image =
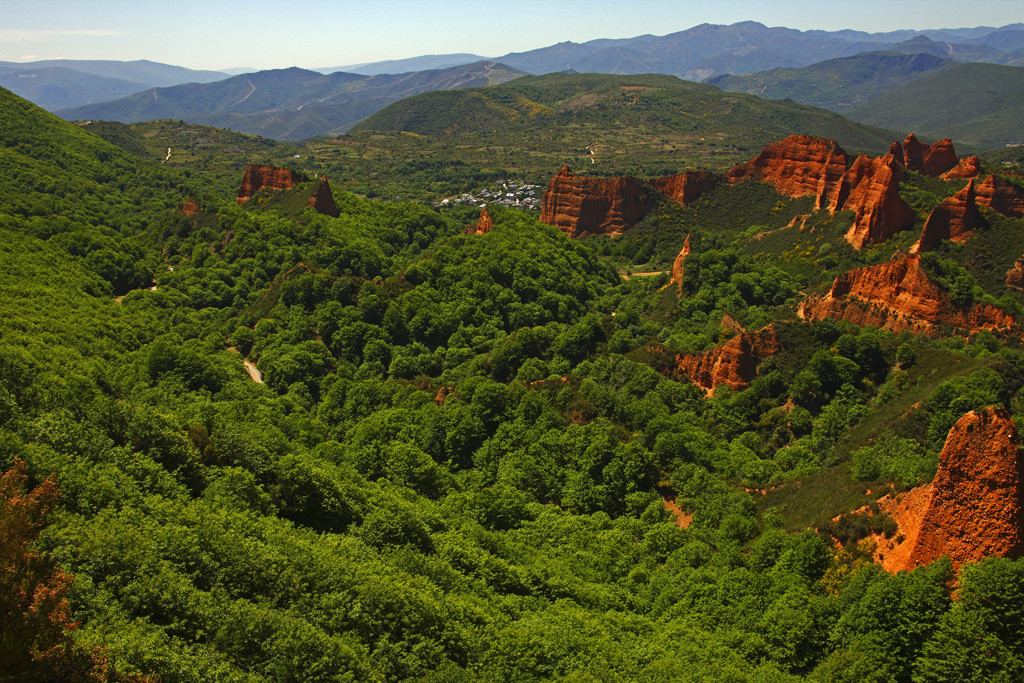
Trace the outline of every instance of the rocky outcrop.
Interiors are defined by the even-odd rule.
[[[683,206],[687,206],[703,193],[714,188],[721,179],[719,175],[708,171],[687,171],[679,174],[654,179],[648,182],[669,198]]]
[[[884,164],[897,171],[899,181],[903,181],[906,176],[905,169],[903,148],[899,142],[893,142],[890,146],[889,151],[884,155],[880,159]]]
[[[1024,189],[1009,181],[994,175],[990,175],[976,187],[976,200],[977,204],[989,207],[1008,217],[1017,218],[1024,217]]]
[[[197,215],[201,210],[200,206],[190,197],[186,199],[186,200],[181,209],[182,214],[189,217]]]
[[[925,151],[928,147],[919,141],[914,133],[910,133],[904,141],[903,145],[904,157],[904,167],[908,170],[919,172],[923,172]]]
[[[944,556],[949,556],[955,567],[990,556],[1017,557],[1024,553],[1024,466],[1017,429],[1008,412],[1004,408],[990,407],[980,411],[972,411],[963,416],[950,431],[940,456],[936,476],[930,484],[904,495],[917,502],[896,516],[902,542],[889,549],[881,561],[888,571],[910,570]],[[882,502],[882,509],[899,507],[898,500]]]
[[[617,236],[640,220],[653,208],[657,198],[656,191],[685,206],[702,193],[714,187],[720,179],[716,174],[704,171],[690,171],[647,181],[631,177],[598,178],[575,176],[566,165],[549,182],[542,201],[540,220],[565,232],[571,237],[599,234]]]
[[[947,180],[975,178],[979,176],[982,171],[980,161],[977,156],[970,156],[959,160],[956,166],[942,174],[940,178]]]
[[[291,169],[259,165],[249,165],[243,177],[236,201],[242,203],[248,200],[260,189],[264,187],[276,190],[292,189],[300,180],[298,174]]]
[[[678,293],[681,295],[682,291],[684,272],[684,262],[690,251],[690,235],[688,234],[681,249],[674,262],[672,270],[672,278],[669,284],[676,284]]]
[[[803,135],[791,135],[782,141],[768,145],[755,159],[735,167],[726,174],[729,183],[751,180],[772,184],[780,193],[792,197],[811,195],[815,196],[815,210],[826,209],[833,213],[842,210],[852,210],[855,214],[854,223],[845,237],[856,249],[885,240],[912,223],[914,216],[912,210],[898,197],[899,183],[903,176],[902,153],[898,144],[892,146],[889,153],[877,159],[860,155],[847,170],[845,153],[834,141]]]
[[[975,203],[975,191],[973,178],[961,191],[939,203],[931,212],[924,226],[920,239],[912,250],[914,252],[925,252],[933,250],[944,240],[950,240],[960,243],[966,242],[972,235],[974,230],[980,226],[982,220]]]
[[[1020,290],[1024,290],[1024,256],[1022,256],[1007,273],[1005,283],[1007,287]]]
[[[542,201],[540,221],[557,227],[572,238],[595,234],[618,235],[638,221],[654,206],[654,200],[646,187],[633,177],[599,178],[575,176],[565,165],[549,182]]]
[[[934,177],[938,177],[957,166],[959,162],[950,138],[946,138],[937,142],[930,146],[922,144],[912,132],[905,140],[903,144],[904,154],[904,165],[906,169]]]
[[[783,195],[796,197],[813,194],[816,198],[816,209],[828,208],[835,201],[834,196],[847,169],[846,154],[835,141],[804,135],[791,135],[781,141],[767,145],[757,157],[750,161],[736,166],[726,173],[727,182],[736,183],[745,180],[752,180],[771,184]]]
[[[322,176],[316,188],[310,198],[308,205],[319,213],[333,217],[339,217],[339,212],[328,181],[327,176]]]
[[[480,235],[488,233],[493,227],[493,221],[489,213],[486,208],[483,208],[475,225],[467,226],[465,233],[472,235]]]
[[[1015,324],[1013,318],[995,306],[977,303],[965,308],[957,306],[943,290],[930,279],[921,266],[919,253],[898,258],[884,264],[856,269],[839,275],[826,295],[807,298],[797,311],[800,317],[811,320],[828,318],[848,320],[860,326],[872,325],[895,332],[910,331],[936,335],[943,325],[972,331],[1006,329]]]
[[[779,346],[773,326],[769,325],[751,333],[741,333],[725,343],[702,354],[680,354],[676,356],[674,374],[685,376],[711,396],[714,392],[715,388],[723,384],[733,389],[744,389],[753,380],[762,359],[778,352]]]
[[[899,196],[899,183],[903,173],[902,166],[893,158],[886,161],[886,157],[875,159],[863,155],[858,157],[843,178],[838,192],[829,208],[833,212],[840,210],[853,210],[855,214],[854,222],[845,236],[847,241],[857,249],[884,241],[913,222],[915,213]]]
[[[959,161],[950,138],[945,138],[933,144],[925,151],[924,158],[924,174],[933,177],[938,177],[952,169],[958,165]]]

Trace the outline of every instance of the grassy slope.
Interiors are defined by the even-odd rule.
[[[140,157],[166,163],[167,167],[201,174],[206,178],[217,181],[219,192],[225,196],[233,196],[247,165],[253,163],[276,165],[295,164],[294,155],[300,153],[300,148],[291,144],[220,128],[165,119],[131,124],[107,121],[94,121],[81,125],[84,129]]]
[[[1024,68],[989,64],[961,64],[888,90],[869,102],[848,112],[850,118],[867,124],[915,131],[926,136],[953,138],[955,142],[986,148],[1001,147],[1010,143],[1021,144],[1024,139]]]
[[[807,104],[842,112],[865,103],[888,88],[902,84],[951,65],[949,60],[927,54],[880,53],[864,54],[829,60],[798,69],[782,68],[742,76],[726,75],[712,79],[708,82],[730,92],[742,92],[770,99],[791,99]]]
[[[888,403],[878,407],[861,421],[853,426],[836,447],[837,456],[843,460],[841,464],[823,469],[794,481],[781,484],[767,490],[765,494],[752,496],[760,510],[775,508],[786,518],[789,529],[797,530],[825,523],[836,516],[856,509],[891,491],[885,482],[858,482],[851,477],[848,457],[853,451],[885,433],[898,428],[899,424],[909,416],[915,405],[927,399],[938,386],[956,377],[967,376],[988,362],[939,349],[920,347],[916,364],[908,372],[910,388]]]
[[[744,152],[757,149],[770,141],[797,131],[836,139],[846,148],[882,153],[894,137],[890,132],[863,127],[827,111],[790,102],[771,102],[740,94],[728,94],[712,86],[683,81],[670,76],[612,76],[600,74],[551,74],[546,76],[522,78],[493,88],[429,93],[396,103],[358,125],[357,130],[401,130],[430,135],[445,135],[502,131],[516,136],[549,134],[553,131],[588,125],[619,131],[639,128],[664,133],[671,130],[699,138],[726,140]]]

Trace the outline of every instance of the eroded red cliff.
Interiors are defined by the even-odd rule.
[[[1009,269],[1006,275],[1005,284],[1008,287],[1020,290],[1024,290],[1024,255],[1015,262],[1014,266]]]
[[[617,236],[649,212],[655,201],[641,181],[631,177],[599,178],[575,176],[566,165],[550,181],[543,197],[540,220],[559,229],[574,238],[592,234],[602,234]]]
[[[1008,217],[1019,218],[1024,217],[1024,189],[1009,181],[994,175],[990,175],[976,187],[976,200],[977,204],[989,207]]]
[[[653,179],[648,182],[660,191],[668,198],[684,206],[688,205],[695,199],[705,192],[715,187],[720,180],[720,176],[712,172],[706,171],[686,171],[679,174]]]
[[[806,135],[791,135],[783,140],[767,145],[758,156],[748,162],[736,166],[727,173],[727,182],[732,183],[748,180],[772,184],[781,194],[792,197],[811,195],[816,197],[816,209],[826,208],[835,201],[834,196],[847,169],[846,154],[835,141]]]
[[[690,252],[690,235],[688,234],[681,249],[674,262],[672,270],[672,278],[669,284],[675,284],[679,293],[682,294],[682,286],[685,269],[684,264],[686,258]]]
[[[201,210],[200,206],[190,197],[186,199],[186,200],[181,209],[181,213],[186,216],[193,216],[198,214]]]
[[[738,334],[729,341],[702,354],[680,354],[676,356],[674,373],[687,377],[709,394],[713,394],[716,387],[724,384],[733,389],[741,389],[747,387],[757,374],[757,369],[762,359],[778,352],[779,346],[773,325],[769,325],[754,332]]]
[[[300,180],[298,174],[291,169],[260,165],[249,165],[246,170],[236,200],[239,204],[248,200],[260,189],[264,187],[277,190],[292,189]]]
[[[339,217],[339,212],[328,181],[327,176],[322,176],[308,203],[309,206],[319,213],[333,217]]]
[[[905,140],[903,144],[904,154],[904,165],[906,169],[934,177],[938,177],[957,166],[959,162],[950,138],[946,138],[931,145],[923,145],[912,132]]]
[[[903,173],[902,167],[895,159],[873,158],[860,155],[844,176],[830,208],[834,212],[840,210],[853,210],[855,214],[854,222],[845,236],[847,241],[857,249],[884,241],[913,222],[915,213],[899,196],[899,183]]]
[[[966,242],[972,235],[974,230],[980,226],[982,220],[975,203],[975,191],[973,178],[961,191],[939,203],[931,212],[925,224],[920,238],[913,251],[924,252],[934,250],[944,239],[960,243]]]
[[[618,235],[636,223],[652,209],[656,201],[655,190],[684,206],[717,184],[720,176],[708,171],[691,171],[650,180],[642,180],[631,177],[595,178],[574,175],[565,165],[549,182],[542,201],[540,221],[557,227],[572,237],[595,234]]]
[[[980,175],[982,171],[980,161],[977,156],[970,156],[959,160],[956,166],[942,174],[941,178],[945,180],[976,178]]]
[[[929,334],[937,334],[943,325],[972,331],[1006,329],[1014,324],[1013,318],[993,305],[977,303],[965,308],[954,304],[949,295],[931,280],[921,266],[919,254],[913,254],[879,265],[860,268],[841,274],[826,294],[807,298],[797,311],[800,317],[811,320],[828,318],[848,320],[860,326],[872,325],[896,332],[907,330]]]
[[[493,220],[486,208],[483,208],[479,216],[476,224],[468,226],[466,229],[466,234],[480,235],[488,233],[493,227]]]
[[[891,146],[889,153],[876,159],[860,155],[847,170],[847,155],[834,141],[805,135],[792,135],[779,142],[770,144],[753,160],[736,166],[727,173],[727,182],[734,183],[747,179],[771,184],[782,194],[792,197],[811,195],[815,197],[815,210],[826,209],[833,213],[842,210],[852,210],[855,214],[854,223],[845,237],[856,249],[885,240],[913,222],[913,211],[898,197],[899,183],[903,175],[902,151],[897,143]]]
[[[938,470],[932,483],[903,495],[917,503],[896,516],[901,542],[886,550],[881,563],[889,571],[909,570],[948,555],[955,567],[990,556],[1018,557],[1024,552],[1024,468],[1017,429],[1008,412],[1004,408],[990,407],[980,411],[971,411],[958,420],[949,433],[939,459]],[[899,507],[899,499],[882,502],[883,509]]]

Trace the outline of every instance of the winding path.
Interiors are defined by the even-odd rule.
[[[256,88],[246,76],[246,81],[250,86],[251,90],[243,97],[241,99],[230,105],[227,107],[230,108],[236,106],[240,104],[250,97],[256,90]]]

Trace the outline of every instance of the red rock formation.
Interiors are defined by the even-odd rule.
[[[800,317],[811,320],[820,320],[825,318],[846,319],[860,326],[871,325],[897,332],[906,330],[935,334],[940,326],[950,326],[974,331],[1005,329],[1015,324],[1013,318],[995,306],[977,303],[966,309],[957,307],[946,293],[930,280],[920,264],[920,255],[916,254],[896,259],[884,264],[856,269],[842,274],[835,280],[829,292],[822,296],[811,297],[802,303],[798,311]]]
[[[669,284],[676,284],[680,296],[682,292],[682,286],[684,274],[684,264],[685,258],[690,254],[690,235],[688,234],[685,240],[682,248],[674,262],[672,272],[672,278]]]
[[[727,180],[730,184],[749,179],[772,184],[780,193],[792,197],[816,195],[816,209],[828,207],[834,200],[833,196],[846,171],[846,154],[835,141],[804,135],[791,135],[781,141],[767,145],[757,157],[750,161],[736,166],[727,173]]]
[[[1006,286],[1012,288],[1020,290],[1024,290],[1024,256],[1022,256],[1007,273],[1005,283]]]
[[[962,178],[966,179],[978,177],[982,171],[979,158],[976,156],[970,156],[959,160],[956,166],[942,174],[941,178],[945,180],[950,180]]]
[[[740,334],[746,332],[745,328],[732,316],[728,313],[725,313],[722,318],[720,325],[722,327],[731,330],[734,334]]]
[[[976,200],[977,204],[989,207],[1008,217],[1019,218],[1024,217],[1024,189],[1009,181],[994,175],[990,175],[976,187]]]
[[[882,561],[888,571],[909,570],[948,555],[955,567],[990,556],[1017,557],[1024,553],[1024,467],[1017,429],[1008,412],[1002,408],[990,407],[982,411],[972,411],[963,416],[950,431],[940,456],[937,473],[932,483],[907,493],[918,502],[896,517],[903,542],[892,548]],[[882,507],[897,507],[898,503],[893,500]]]
[[[685,206],[699,195],[715,186],[720,178],[716,174],[704,171],[691,171],[646,181],[630,177],[598,178],[576,176],[565,165],[548,184],[542,203],[540,221],[557,227],[572,237],[594,234],[616,236],[637,222],[653,208],[655,202],[652,187],[669,198]]]
[[[310,198],[308,205],[319,213],[333,217],[339,217],[339,212],[326,176],[322,176],[317,187]]]
[[[190,197],[185,200],[185,202],[181,209],[181,213],[186,216],[193,216],[199,213],[201,209],[197,203]]]
[[[958,160],[950,138],[943,139],[930,146],[922,144],[912,132],[904,141],[904,165],[906,169],[936,177],[957,166]]]
[[[565,165],[550,181],[543,197],[540,221],[557,227],[571,237],[578,237],[591,234],[606,234],[610,236],[617,236],[645,215],[653,206],[653,199],[641,182],[632,177],[596,178],[575,176]]]
[[[929,148],[917,139],[915,134],[910,133],[904,141],[903,145],[904,155],[904,167],[908,170],[919,172],[923,172],[924,166],[924,158],[925,150]]]
[[[889,151],[879,159],[882,163],[891,168],[897,173],[899,182],[904,180],[906,175],[905,170],[903,148],[899,142],[893,142],[890,146]]]
[[[466,234],[477,235],[487,234],[493,227],[493,221],[489,213],[486,208],[483,208],[479,216],[476,224],[468,226],[465,231]]]
[[[738,334],[729,341],[702,354],[680,354],[676,356],[676,366],[673,372],[685,376],[710,395],[714,394],[715,387],[724,384],[733,389],[746,388],[756,375],[758,365],[762,359],[778,352],[779,347],[773,326],[769,325],[752,333]]]
[[[266,187],[277,190],[290,189],[296,185],[300,179],[297,173],[291,169],[256,165],[249,165],[243,178],[236,201],[242,203],[248,200],[262,187]]]
[[[924,174],[934,177],[938,177],[952,169],[958,165],[959,161],[950,138],[945,138],[933,144],[925,151],[924,158]]]
[[[913,212],[898,196],[899,181],[903,176],[902,153],[897,142],[891,147],[889,153],[878,159],[862,156],[857,158],[850,169],[846,169],[846,154],[834,141],[803,135],[792,135],[781,141],[768,145],[753,161],[737,165],[726,174],[728,182],[733,183],[748,179],[772,184],[780,193],[793,197],[815,195],[815,210],[826,209],[833,213],[842,210],[855,211],[855,220],[846,238],[857,250],[866,244],[883,241],[913,222]]]
[[[720,176],[712,172],[706,171],[686,171],[680,174],[653,179],[648,182],[662,192],[665,196],[686,207],[701,194],[715,187],[720,180]]]
[[[981,217],[975,203],[974,182],[972,178],[961,191],[954,195],[945,199],[932,210],[924,226],[920,239],[912,250],[914,252],[923,252],[930,251],[938,246],[942,240],[952,240],[959,243],[967,242],[981,222]]]
[[[914,213],[899,196],[899,181],[904,171],[895,158],[885,161],[886,157],[875,159],[863,155],[858,157],[844,176],[830,208],[834,212],[841,209],[855,211],[854,223],[845,236],[847,241],[858,250],[865,245],[884,241],[913,222]]]

